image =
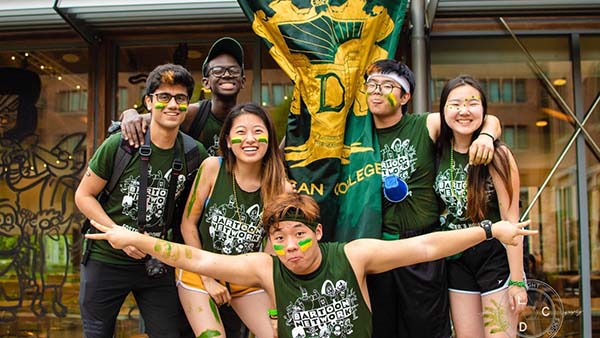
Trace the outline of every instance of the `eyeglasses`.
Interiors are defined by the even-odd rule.
[[[382,95],[387,95],[391,93],[394,89],[394,88],[398,88],[401,89],[401,87],[388,82],[380,83],[375,82],[373,81],[369,81],[364,84],[367,93],[370,94],[374,93],[378,88]]]
[[[454,102],[448,103],[444,106],[448,112],[457,112],[464,108],[471,109],[476,109],[481,108],[482,104],[481,100],[477,97],[472,97],[474,98],[464,99],[464,103],[461,103],[461,100],[457,100]]]
[[[226,66],[228,67],[220,66],[215,66],[208,69],[207,73],[215,77],[220,78],[224,76],[226,72],[230,74],[229,75],[233,77],[237,77],[241,76],[242,72],[242,69],[238,66]]]
[[[157,101],[163,103],[169,103],[174,96],[176,103],[181,104],[188,103],[189,99],[187,95],[183,94],[179,94],[173,95],[169,93],[163,92],[159,93],[148,94],[151,96],[155,96]]]

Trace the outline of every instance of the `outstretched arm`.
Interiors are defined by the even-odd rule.
[[[367,274],[379,273],[403,266],[434,260],[452,255],[462,251],[485,240],[485,231],[477,226],[472,228],[449,231],[441,231],[410,238],[392,241],[385,241],[370,239],[363,239],[354,241],[347,244],[346,249],[347,254],[353,266],[363,271]],[[515,224],[505,221],[501,221],[492,224],[492,233],[495,238],[508,245],[516,245],[520,236],[536,234],[538,231],[525,230],[521,228],[529,225],[529,221]]]
[[[265,288],[264,283],[270,275],[272,270],[272,259],[267,253],[252,253],[232,256],[216,254],[188,246],[159,239],[132,231],[117,225],[103,225],[92,220],[91,224],[101,232],[94,234],[86,234],[86,238],[94,240],[107,240],[114,248],[121,249],[127,246],[134,246],[146,252],[168,265],[189,271],[210,276],[217,279],[227,280],[232,283]]]

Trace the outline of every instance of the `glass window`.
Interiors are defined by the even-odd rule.
[[[88,49],[67,49],[5,50],[0,52],[0,197],[0,252],[0,276],[3,325],[0,330],[10,336],[17,336],[26,331],[31,335],[38,335],[25,328],[28,323],[38,324],[51,317],[57,320],[80,322],[78,300],[81,235],[79,230],[83,218],[74,203],[74,191],[87,164],[86,145],[88,94]],[[21,329],[13,330],[21,324]]]
[[[502,82],[502,102],[507,103],[513,103],[513,80],[511,79],[503,79]]]

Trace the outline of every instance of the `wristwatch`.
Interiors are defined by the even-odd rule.
[[[486,240],[490,240],[493,238],[492,229],[492,222],[489,220],[481,220],[483,221],[479,222],[479,226],[484,229],[486,236]]]

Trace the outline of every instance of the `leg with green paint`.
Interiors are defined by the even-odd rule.
[[[218,308],[210,296],[206,293],[188,290],[180,286],[178,288],[180,300],[190,324],[196,336],[205,338],[206,337],[225,337],[224,328],[219,315]]]

